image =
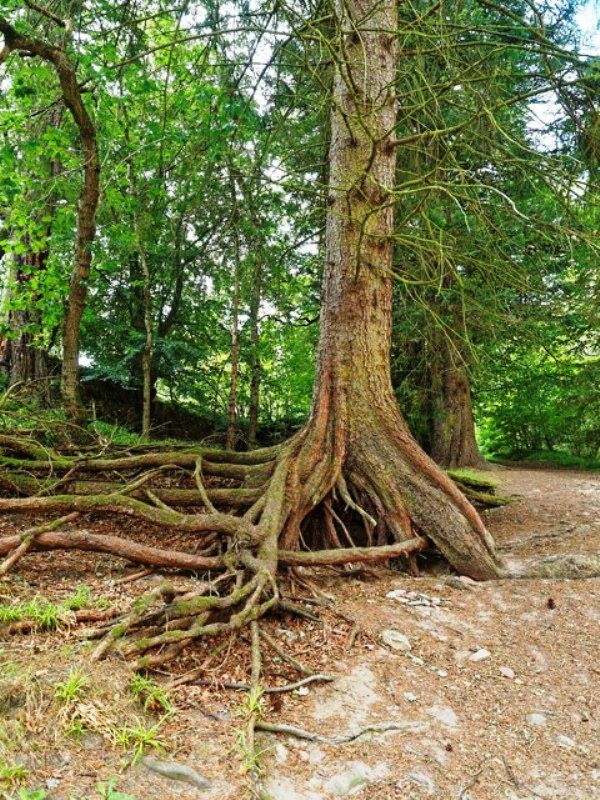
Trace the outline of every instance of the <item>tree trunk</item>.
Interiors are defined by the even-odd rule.
[[[337,492],[349,507],[357,507],[368,528],[367,516],[377,521],[377,542],[407,538],[415,531],[429,538],[458,570],[479,579],[498,576],[502,571],[490,537],[472,506],[412,438],[400,413],[392,389],[390,367],[392,304],[393,199],[396,153],[392,138],[396,119],[395,80],[397,25],[395,0],[354,0],[338,5],[339,27],[344,32],[334,89],[329,161],[330,177],[326,237],[326,252],[316,378],[310,421],[293,441],[293,490],[286,489],[289,502],[280,546],[287,550],[299,545],[301,521],[322,502],[326,516],[329,493]]]
[[[239,370],[239,312],[241,288],[239,233],[236,228],[235,235],[235,258],[234,291],[232,305],[231,330],[231,364],[228,403],[228,417],[226,437],[226,449],[235,450],[237,442],[237,401]]]
[[[151,276],[142,242],[138,236],[139,253],[143,276],[144,318],[144,327],[146,336],[142,353],[142,426],[142,438],[148,438],[150,434],[153,388],[155,379],[152,368],[153,352],[153,310]]]
[[[100,167],[99,156],[94,125],[83,102],[75,73],[64,57],[69,69],[63,68],[61,75],[61,84],[65,101],[78,125],[82,146],[84,170],[84,180],[79,199],[74,266],[71,275],[66,313],[63,328],[63,358],[61,387],[64,407],[68,419],[74,422],[81,422],[84,416],[81,404],[79,380],[80,328],[87,297],[87,286],[91,265],[91,248],[95,235],[95,215],[99,200],[99,185]]]
[[[249,360],[250,374],[250,392],[247,439],[249,449],[255,445],[257,432],[260,398],[260,374],[261,368],[259,352],[260,337],[259,324],[259,317],[262,292],[263,268],[261,247],[257,247],[254,257],[254,274],[249,314],[250,336],[250,356]]]
[[[45,401],[49,399],[49,390],[47,381],[49,373],[47,352],[36,345],[32,329],[41,328],[41,322],[37,316],[35,310],[12,308],[10,297],[13,292],[18,298],[19,288],[29,280],[31,272],[45,269],[47,251],[16,257],[13,269],[13,276],[8,292],[9,296],[7,300],[8,312],[6,325],[8,336],[2,346],[2,364],[8,374],[8,385],[25,384],[36,396]]]
[[[476,439],[469,377],[467,367],[459,352],[443,333],[438,333],[431,372],[432,411],[431,420],[431,451],[433,459],[441,465],[452,468],[463,467],[486,468],[486,462],[479,450]]]
[[[65,48],[55,46],[43,40],[17,32],[4,17],[0,17],[0,31],[4,37],[6,51],[16,50],[32,54],[52,64],[59,79],[63,100],[78,128],[82,149],[84,178],[79,198],[74,263],[70,281],[63,331],[63,358],[61,388],[65,413],[70,421],[78,423],[84,418],[79,393],[79,350],[80,326],[86,302],[87,292],[86,282],[89,276],[91,261],[91,247],[95,234],[95,215],[99,199],[99,184],[100,166],[95,127],[84,103],[75,67],[71,62]],[[54,18],[67,31],[71,30],[69,23]]]

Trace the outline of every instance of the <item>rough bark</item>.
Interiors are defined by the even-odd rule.
[[[235,451],[237,442],[237,408],[240,340],[239,331],[239,317],[241,294],[241,266],[240,237],[238,225],[239,220],[236,184],[230,166],[230,186],[233,209],[234,263],[234,283],[231,316],[231,342],[230,361],[231,359],[228,405],[226,439],[226,449]]]
[[[410,435],[398,409],[391,386],[390,369],[392,286],[393,189],[396,153],[391,140],[396,117],[394,86],[396,56],[396,8],[392,0],[374,3],[370,0],[354,0],[339,11],[345,35],[335,82],[329,159],[330,189],[326,236],[326,254],[316,382],[311,419],[302,436],[307,457],[301,480],[303,501],[287,523],[283,546],[289,547],[299,531],[299,520],[339,483],[340,475],[352,486],[359,501],[378,522],[380,537],[384,528],[392,538],[406,537],[414,528],[431,539],[457,569],[478,579],[497,576],[501,570],[490,539],[478,515],[452,483],[421,450]]]
[[[47,251],[16,256],[11,283],[8,289],[9,296],[5,301],[8,308],[6,327],[9,336],[2,342],[1,362],[8,375],[8,385],[23,384],[32,389],[39,397],[47,399],[48,388],[47,383],[49,372],[48,357],[45,350],[37,346],[32,330],[40,327],[41,320],[34,310],[14,308],[10,296],[14,293],[17,297],[34,272],[45,269]]]
[[[254,272],[249,314],[250,337],[249,346],[250,389],[247,441],[249,447],[253,447],[256,442],[259,412],[261,368],[259,352],[260,335],[259,322],[260,305],[262,294],[263,266],[261,257],[257,252],[254,262]]]
[[[447,335],[438,334],[431,370],[432,413],[431,418],[431,453],[434,460],[443,466],[453,468],[464,467],[485,468],[486,463],[479,449],[476,439],[469,373],[464,359],[461,354],[459,344],[449,341]]]

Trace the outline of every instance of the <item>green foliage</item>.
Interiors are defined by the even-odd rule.
[[[150,679],[140,673],[136,673],[133,677],[130,683],[130,690],[139,703],[143,706],[144,711],[156,711],[161,710],[169,714],[173,714],[173,707],[167,693],[163,688]]]
[[[98,783],[95,790],[98,792],[98,796],[104,800],[134,800],[133,796],[119,791],[116,788],[117,784],[117,780],[115,777],[111,777],[106,783]]]
[[[37,626],[43,629],[50,630],[57,628],[61,620],[60,608],[56,605],[42,598],[34,598],[33,600],[11,605],[0,605],[0,622],[6,623],[30,620]]]
[[[81,698],[89,685],[89,677],[82,673],[76,668],[72,668],[66,681],[57,683],[54,689],[54,696],[57,701],[64,705],[70,705]]]
[[[54,603],[42,597],[37,596],[28,601],[9,604],[0,604],[0,623],[7,623],[29,620],[37,627],[47,630],[58,628],[63,620],[68,617],[69,612],[73,612],[87,607],[93,603],[89,587],[82,585],[72,594],[68,596],[60,603]]]
[[[0,761],[0,788],[8,788],[17,786],[25,780],[29,774],[29,770],[22,765],[17,763],[11,763]]]
[[[211,432],[225,428],[232,366],[232,326],[236,315],[240,354],[236,411],[242,446],[248,421],[252,372],[260,378],[259,421],[263,440],[282,438],[301,425],[310,406],[324,242],[331,87],[337,46],[331,17],[315,7],[264,4],[252,12],[235,0],[225,15],[237,32],[233,38],[223,26],[221,5],[120,3],[92,0],[72,15],[77,29],[70,45],[96,126],[102,159],[102,197],[81,334],[85,360],[84,381],[101,382],[105,396],[120,386],[133,390],[131,419],[138,422],[148,288],[152,334],[152,383],[158,399],[196,412]],[[393,272],[396,283],[393,355],[394,388],[414,435],[428,447],[437,399],[433,378],[446,339],[472,380],[481,445],[488,454],[553,447],[583,458],[596,459],[599,447],[594,296],[597,291],[598,167],[598,59],[578,56],[573,3],[539,4],[546,43],[532,24],[530,6],[447,2],[443,14],[432,14],[425,1],[399,7],[403,56],[398,63],[398,157]],[[0,98],[0,340],[22,337],[57,358],[73,256],[77,201],[81,178],[77,129],[57,103],[57,81],[51,66],[39,60],[10,57],[3,65],[3,92]],[[107,397],[97,413],[120,423],[94,422],[92,432],[103,441],[127,447],[140,443]],[[59,32],[21,3],[4,1],[3,14],[28,30],[58,41]],[[60,439],[61,410],[44,409],[34,420],[48,444]],[[32,430],[32,408],[0,408],[0,424]],[[548,97],[557,117],[538,131],[536,116],[547,118]]]
[[[62,603],[62,607],[68,610],[75,611],[83,609],[91,605],[92,601],[90,588],[86,585],[81,585],[76,589],[75,593],[67,597]]]
[[[21,787],[19,790],[19,800],[46,800],[47,795],[45,790],[40,788],[31,790]]]
[[[147,750],[151,749],[161,754],[165,752],[165,744],[159,735],[159,730],[170,714],[163,716],[155,725],[148,726],[138,717],[132,725],[125,725],[117,732],[116,739],[117,744],[133,752],[131,764],[135,764]]]

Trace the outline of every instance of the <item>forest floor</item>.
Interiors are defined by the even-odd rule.
[[[399,729],[365,734],[347,744],[326,744],[261,733],[266,784],[274,800],[326,800],[346,796],[376,800],[435,798],[465,800],[600,799],[600,658],[600,581],[507,580],[484,584],[461,583],[440,570],[417,579],[387,569],[341,577],[325,573],[315,580],[344,616],[325,610],[322,624],[284,617],[269,621],[269,631],[298,658],[335,679],[329,684],[314,684],[265,702],[264,719],[285,722],[329,737],[354,732],[373,724],[393,722]],[[208,686],[184,686],[170,692],[174,715],[160,708],[161,696],[154,697],[155,710],[144,711],[131,686],[131,672],[114,656],[92,666],[85,662],[90,647],[77,637],[63,605],[77,587],[91,605],[126,603],[159,580],[154,574],[125,584],[117,581],[137,571],[116,558],[71,552],[31,555],[0,585],[1,603],[9,604],[39,596],[62,608],[58,631],[3,635],[0,662],[0,796],[18,797],[18,786],[43,790],[37,798],[121,798],[106,786],[112,776],[117,790],[139,800],[242,799],[247,780],[241,773],[244,694]],[[494,473],[502,492],[513,495],[512,504],[486,512],[486,523],[508,559],[600,549],[600,474],[500,466]],[[247,648],[226,648],[211,656],[210,645],[200,645],[176,666],[181,673],[208,658],[215,680],[244,681],[248,661]],[[211,781],[207,788],[160,775],[157,770],[181,773],[184,764]],[[267,685],[298,679],[274,656],[267,663]],[[126,533],[142,541],[157,540],[157,530],[129,520]],[[123,526],[121,520],[87,517],[86,527],[100,531]],[[22,518],[0,517],[0,534],[23,528]],[[79,684],[73,693],[65,689],[74,663],[80,671],[69,683]],[[131,762],[132,751],[146,741],[146,756]],[[383,631],[396,631],[408,638],[383,636],[400,650],[382,643]],[[290,590],[305,597],[308,592],[297,585]],[[171,537],[159,534],[163,547]]]

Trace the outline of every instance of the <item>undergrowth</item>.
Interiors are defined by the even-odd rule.
[[[537,451],[526,452],[518,451],[497,453],[490,457],[491,461],[505,462],[510,461],[541,463],[557,468],[570,469],[577,469],[595,471],[600,471],[600,459],[592,457],[576,456],[563,451],[535,450]]]
[[[90,607],[94,604],[89,587],[82,585],[77,588],[75,592],[59,603],[54,603],[42,597],[37,596],[30,600],[9,604],[0,604],[0,624],[7,624],[26,621],[32,622],[34,626],[46,630],[53,630],[59,627],[62,621],[67,621],[70,613]]]

